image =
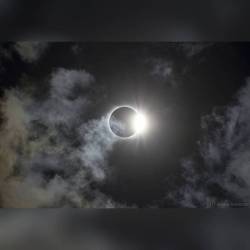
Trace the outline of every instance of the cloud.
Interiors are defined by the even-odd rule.
[[[72,125],[81,115],[79,114],[83,113],[90,100],[86,98],[85,93],[86,89],[94,82],[94,77],[90,74],[84,70],[71,70],[60,68],[53,72],[50,79],[50,90],[49,97],[43,104],[40,108],[37,108],[35,112],[39,109],[38,115],[41,115],[41,119],[43,119],[44,123],[48,123],[54,125],[62,123],[66,125]]]
[[[237,96],[237,100],[235,104],[224,108],[216,108],[212,114],[204,116],[202,119],[203,138],[199,143],[199,150],[197,155],[183,161],[183,179],[186,183],[179,188],[177,186],[177,191],[171,192],[167,195],[170,200],[174,200],[176,204],[183,206],[209,206],[249,206],[250,200],[250,139],[250,80],[248,79],[245,87],[241,89]]]
[[[9,181],[3,185],[2,193],[2,197],[3,207],[26,208],[55,206],[55,204],[59,204],[61,199],[67,192],[67,183],[60,178],[56,177],[49,182],[44,184],[40,179],[32,177],[34,178],[13,178]]]
[[[82,52],[82,49],[79,44],[75,43],[75,44],[71,46],[71,50],[73,53],[73,54],[77,55]]]
[[[195,42],[197,43],[184,43],[180,45],[181,47],[181,48],[188,58],[190,58],[198,54],[199,54],[209,47],[210,47],[214,44],[210,43],[199,43]]]
[[[26,148],[24,146],[26,142],[28,132],[26,127],[27,119],[21,100],[16,96],[16,91],[7,91],[5,97],[2,101],[0,105],[1,111],[1,120],[2,120],[1,124],[0,135],[1,139],[0,142],[0,182],[3,182],[14,170],[15,165],[17,161],[17,156],[16,151],[22,151]]]
[[[71,92],[77,91],[81,91],[84,89],[83,88],[87,87],[93,82],[94,78],[93,76],[84,70],[71,70],[62,68],[58,68],[55,72],[52,73],[51,82],[51,93],[52,97],[57,98],[63,97],[66,98],[71,98],[69,97],[75,93]]]
[[[155,76],[165,79],[170,77],[173,71],[171,63],[158,59],[155,59],[154,61],[153,68],[151,73],[154,77]]]
[[[174,69],[173,64],[171,61],[161,58],[153,58],[148,60],[147,61],[151,68],[150,74],[151,76],[156,78],[167,83],[168,84],[173,87],[176,87],[177,83],[176,78],[174,74]]]
[[[107,117],[104,117],[99,120],[93,120],[81,126],[80,131],[80,136],[83,138],[84,142],[80,150],[80,157],[84,165],[88,168],[90,168],[93,175],[95,179],[102,180],[105,178],[105,168],[107,165],[107,158],[108,154],[112,149],[113,144],[116,140],[115,136],[109,131],[107,123]]]
[[[20,56],[21,57],[23,61],[30,63],[37,61],[42,55],[47,48],[48,47],[48,43],[44,42],[30,42],[26,41],[24,42],[17,42],[14,47],[14,48]]]
[[[92,103],[88,91],[94,82],[94,77],[84,70],[76,70],[60,68],[53,71],[47,82],[49,90],[45,98],[39,99],[28,90],[13,89],[6,92],[1,104],[1,116],[3,121],[0,131],[1,138],[0,147],[0,181],[1,189],[0,194],[2,207],[60,207],[64,206],[83,207],[123,207],[101,192],[92,189],[91,184],[100,182],[105,179],[108,168],[108,154],[112,149],[115,139],[107,128],[106,117],[101,117],[97,119],[86,119],[86,109]]]

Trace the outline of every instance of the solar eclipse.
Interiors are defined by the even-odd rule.
[[[146,131],[147,127],[147,120],[144,114],[134,108],[130,106],[119,106],[112,110],[109,116],[108,121],[108,125],[110,129],[111,132],[116,136],[122,139],[127,139],[142,134]]]

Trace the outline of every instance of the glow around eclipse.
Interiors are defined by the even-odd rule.
[[[109,115],[108,120],[108,125],[111,132],[118,137],[122,139],[128,139],[145,133],[148,127],[148,121],[146,115],[141,112],[130,106],[119,106],[112,110]]]

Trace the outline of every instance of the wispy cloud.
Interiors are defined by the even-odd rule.
[[[167,198],[173,201],[176,205],[187,206],[200,206],[204,207],[208,206],[219,206],[223,204],[230,206],[249,206],[250,198],[250,152],[250,100],[250,83],[249,78],[245,87],[241,89],[237,96],[237,102],[231,106],[219,109],[217,107],[212,114],[204,116],[202,120],[203,137],[199,143],[199,151],[192,157],[183,161],[183,172],[182,176],[185,183],[183,186],[175,187],[175,191],[168,193]]]
[[[112,149],[115,139],[109,131],[107,126],[106,117],[90,120],[85,118],[85,110],[91,103],[91,99],[88,94],[88,90],[94,82],[94,77],[84,70],[76,70],[60,68],[52,72],[48,82],[49,90],[47,97],[42,100],[38,100],[30,93],[19,90],[11,90],[7,92],[1,106],[1,110],[3,122],[1,127],[0,160],[1,199],[3,207],[43,207],[66,206],[89,207],[109,207],[122,206],[97,190],[91,191],[91,183],[104,181],[108,167],[108,154]],[[88,193],[92,193],[89,199]]]
[[[174,87],[177,85],[176,80],[174,74],[174,67],[173,63],[169,60],[162,58],[152,58],[147,61],[151,67],[150,75],[153,77],[158,78],[158,79],[167,83]]]
[[[93,175],[96,179],[101,180],[105,178],[105,167],[107,167],[107,157],[108,153],[112,150],[113,145],[116,140],[115,136],[109,131],[107,124],[107,117],[104,117],[99,120],[94,120],[87,123],[80,127],[80,135],[82,139],[83,137],[83,142],[82,146],[80,150],[80,157],[83,163],[86,167],[90,168]]]
[[[48,43],[44,42],[31,42],[26,41],[22,42],[17,42],[14,46],[15,49],[22,59],[24,61],[30,63],[37,61],[42,55],[44,53],[48,46]]]

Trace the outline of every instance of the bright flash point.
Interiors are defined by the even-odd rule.
[[[145,132],[148,128],[148,121],[146,118],[145,114],[141,112],[130,106],[119,106],[114,109],[111,112],[108,117],[108,125],[111,132],[119,138],[124,139],[130,139],[135,137],[138,135],[144,134]]]
[[[141,134],[145,132],[147,128],[147,120],[145,116],[145,115],[142,114],[138,112],[132,119],[132,125],[134,130],[136,134]]]

